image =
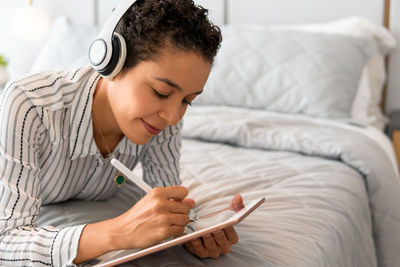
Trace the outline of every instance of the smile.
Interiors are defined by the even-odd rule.
[[[158,135],[161,131],[161,130],[149,124],[142,119],[140,119],[143,124],[145,129],[150,133],[153,135]]]

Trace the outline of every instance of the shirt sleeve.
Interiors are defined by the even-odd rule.
[[[15,86],[6,88],[0,103],[0,239],[0,266],[75,266],[72,262],[76,256],[80,235],[84,225],[63,228],[59,229],[49,226],[40,228],[35,225],[41,204],[39,158],[41,138],[45,131],[41,118],[35,106],[33,106],[26,94],[21,88]]]
[[[180,185],[181,181],[179,176],[181,140],[181,131],[183,123],[181,120],[177,125],[168,127],[150,141],[145,153],[141,160],[144,180],[153,187],[162,187],[174,185]]]

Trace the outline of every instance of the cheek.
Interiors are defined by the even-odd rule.
[[[136,115],[136,116],[143,117],[147,116],[158,111],[158,103],[154,99],[154,95],[150,92],[141,90],[143,91],[136,90],[138,91],[133,92],[127,104],[127,105],[126,109],[130,111]]]
[[[110,104],[115,116],[119,119],[129,120],[149,115],[149,113],[155,112],[156,108],[153,97],[148,93],[142,90],[133,88],[125,89],[126,87],[121,89],[113,88],[118,90],[109,90],[109,96]]]

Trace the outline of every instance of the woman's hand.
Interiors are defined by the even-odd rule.
[[[184,245],[187,250],[201,258],[217,258],[222,255],[230,252],[232,245],[238,242],[238,236],[232,225],[222,230],[217,231],[199,238],[192,240],[188,242]],[[233,197],[232,203],[232,207],[235,212],[237,212],[243,208],[244,208],[242,197],[238,194]]]
[[[148,193],[129,210],[117,218],[113,219],[113,223],[118,230],[115,236],[116,249],[123,249],[142,248],[147,247],[173,236],[183,233],[186,224],[190,222],[188,214],[190,209],[194,206],[194,201],[190,199],[185,199],[188,193],[187,189],[182,186],[172,186],[163,188],[155,188]]]
[[[184,186],[172,186],[163,188],[156,188],[152,190],[125,213],[115,218],[108,220],[86,225],[83,230],[79,240],[78,251],[74,263],[80,263],[97,257],[111,251],[115,250],[141,248],[147,247],[173,236],[179,234],[183,233],[186,224],[190,222],[188,214],[189,210],[194,207],[194,200],[186,198],[188,191]]]

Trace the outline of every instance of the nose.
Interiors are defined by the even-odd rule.
[[[186,107],[183,106],[179,104],[169,104],[169,105],[160,110],[159,113],[160,118],[164,120],[170,126],[176,125],[182,118],[185,111]]]

